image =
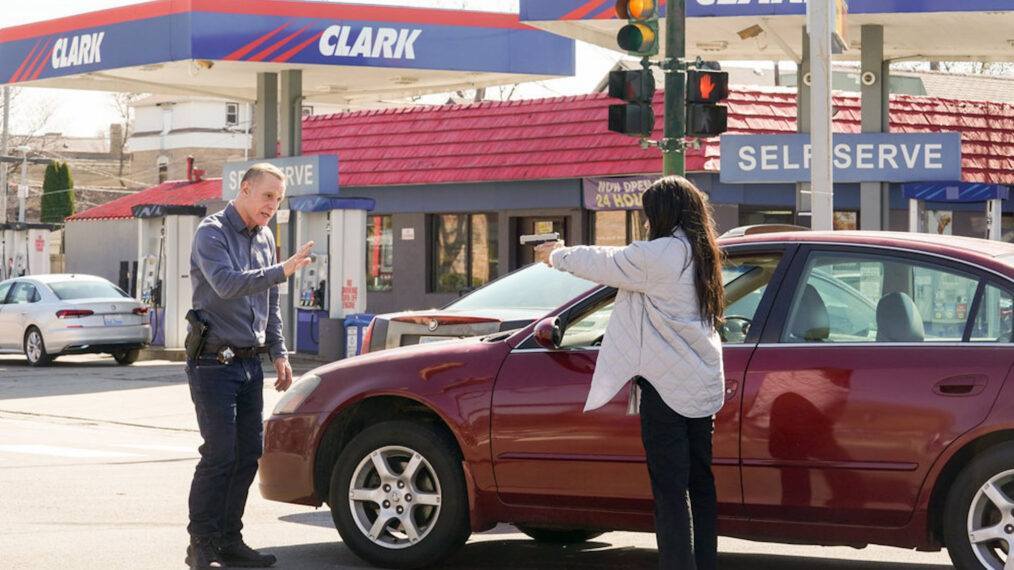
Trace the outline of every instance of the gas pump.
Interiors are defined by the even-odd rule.
[[[146,304],[150,305],[154,305],[153,295],[158,279],[157,271],[158,259],[155,255],[150,254],[146,254],[141,256],[138,262],[138,273],[137,298]]]
[[[49,224],[27,223],[19,222],[11,224],[0,224],[0,229],[3,233],[3,277],[7,278],[28,275],[50,273],[49,236],[54,226]]]
[[[328,307],[327,297],[328,293],[327,287],[328,259],[327,254],[311,253],[309,264],[301,269],[301,274],[299,280],[299,301],[296,308],[302,310],[318,310],[327,311]]]

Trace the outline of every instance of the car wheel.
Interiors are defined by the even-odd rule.
[[[467,493],[456,444],[449,434],[431,425],[404,421],[391,421],[372,426],[355,437],[340,454],[332,475],[329,501],[334,522],[346,545],[361,558],[377,566],[396,568],[413,568],[432,565],[453,552],[466,541],[470,533]]]
[[[521,532],[535,540],[542,543],[563,545],[568,544],[576,544],[586,542],[603,534],[604,532],[586,529],[562,529],[541,527],[524,525],[516,525]]]
[[[51,362],[52,358],[46,351],[44,341],[40,330],[33,326],[27,329],[24,339],[24,352],[28,361],[31,366],[46,366]]]
[[[943,528],[945,545],[956,568],[963,570],[981,569],[998,570],[1005,568],[1014,549],[1014,442],[994,447],[975,459],[958,475],[948,496],[944,512]]]
[[[121,351],[113,352],[112,355],[118,364],[123,365],[129,365],[135,362],[139,358],[140,349],[130,349]]]

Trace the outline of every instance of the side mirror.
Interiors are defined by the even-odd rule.
[[[556,350],[560,348],[563,332],[559,317],[548,317],[538,322],[534,330],[534,337],[536,342],[541,346],[549,350]]]

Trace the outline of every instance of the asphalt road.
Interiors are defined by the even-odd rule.
[[[0,569],[125,569],[182,568],[186,543],[186,498],[200,443],[181,363],[158,360],[140,362],[128,367],[117,366],[109,357],[79,356],[59,358],[51,368],[32,369],[18,355],[0,358]],[[454,570],[654,568],[656,561],[653,534],[612,532],[585,544],[563,548],[536,544],[507,524],[473,536],[466,546],[441,567]],[[264,501],[253,488],[248,503],[244,533],[249,544],[279,556],[278,568],[306,570],[370,568],[342,545],[327,510]],[[852,549],[758,543],[724,538],[719,540],[720,568],[731,570],[763,569],[918,570],[951,568],[946,553],[924,553],[884,547]],[[269,388],[264,392],[268,410],[279,395]],[[308,370],[315,363],[296,360],[297,374]]]

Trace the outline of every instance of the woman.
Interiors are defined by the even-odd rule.
[[[683,177],[669,176],[656,182],[642,194],[649,240],[620,247],[587,246],[565,247],[558,241],[536,247],[537,258],[553,267],[593,281],[618,288],[614,309],[602,344],[585,411],[606,405],[632,378],[631,393],[633,407],[639,405],[643,440],[655,504],[655,524],[661,570],[714,569],[717,563],[717,501],[713,475],[711,470],[713,418],[724,402],[724,380],[721,343],[715,327],[722,321],[724,298],[719,252],[706,196]]]

